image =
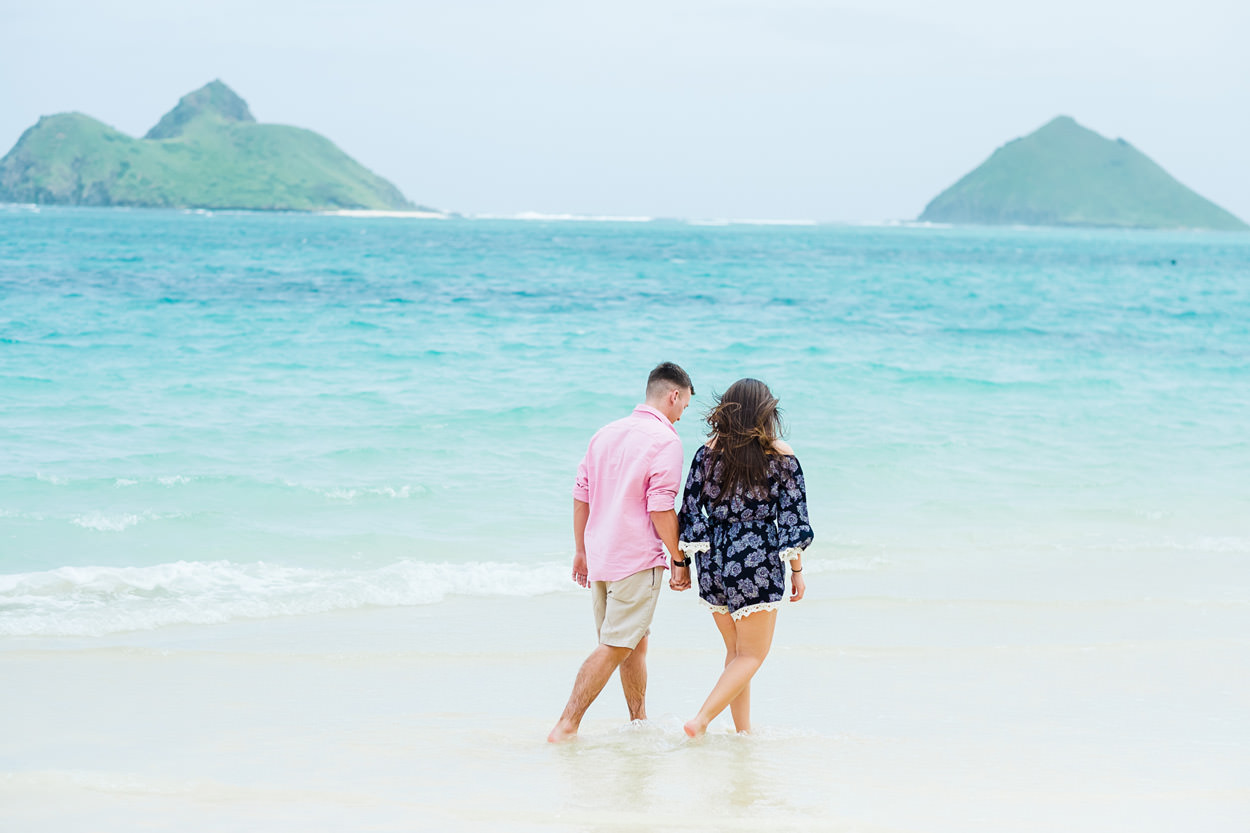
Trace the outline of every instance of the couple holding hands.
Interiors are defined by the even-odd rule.
[[[674,509],[684,458],[675,426],[695,394],[688,374],[674,363],[662,363],[648,377],[645,403],[596,432],[578,469],[574,492],[574,581],[591,590],[599,645],[581,666],[566,708],[547,740],[556,743],[576,736],[582,716],[618,668],[631,720],[645,719],[647,637],[668,562],[664,547],[672,557],[671,589],[681,591],[691,587],[693,565],[700,601],[709,608],[727,649],[724,670],[697,714],[683,728],[691,738],[703,734],[710,722],[728,706],[738,732],[750,731],[750,682],[770,649],[779,605],[786,598],[785,567],[790,564],[792,602],[804,595],[801,556],[812,540],[802,471],[792,449],[779,438],[778,401],[762,381],[741,378],[720,395],[707,417],[710,439],[694,453],[679,511]]]

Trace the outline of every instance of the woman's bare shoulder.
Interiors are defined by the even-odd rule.
[[[794,452],[791,446],[786,442],[780,439],[778,439],[773,441],[773,450],[777,453],[782,455],[793,456]]]

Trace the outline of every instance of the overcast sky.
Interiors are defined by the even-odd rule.
[[[1024,4],[993,0],[853,0],[849,3],[790,0],[511,0],[357,0],[347,3],[312,0],[181,2],[174,0],[0,0],[0,153],[42,115],[77,109],[139,137],[186,93],[218,77],[245,99],[258,120],[310,127],[395,184],[414,202],[469,213],[539,212],[717,218],[907,219],[999,146],[1063,113],[1110,138],[1124,137],[1193,189],[1250,222],[1250,3],[1245,0],[1052,0]]]

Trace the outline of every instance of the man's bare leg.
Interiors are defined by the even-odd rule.
[[[648,637],[644,636],[632,652],[620,665],[620,679],[631,720],[646,720],[645,699],[647,683],[646,654]]]
[[[571,696],[561,717],[549,735],[548,742],[559,742],[575,736],[583,716],[617,668],[629,657],[631,649],[600,644],[583,664],[577,676]]]
[[[709,723],[722,711],[746,691],[752,677],[762,664],[770,648],[775,628],[777,612],[765,610],[754,613],[732,623],[735,629],[735,655],[726,665],[720,678],[697,715],[685,724],[684,729],[687,735],[695,737],[704,733]],[[721,621],[718,614],[718,628]],[[749,708],[749,698],[745,705]]]

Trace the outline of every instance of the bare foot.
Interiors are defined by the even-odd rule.
[[[683,727],[685,734],[691,738],[695,738],[701,736],[706,732],[707,724],[701,722],[696,718],[685,723]]]
[[[552,730],[547,739],[547,743],[560,743],[577,737],[577,727],[568,725],[565,721],[561,720]]]

